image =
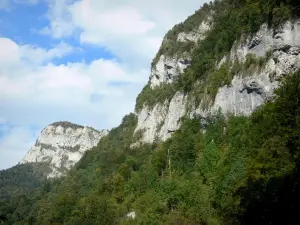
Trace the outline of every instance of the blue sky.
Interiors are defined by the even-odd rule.
[[[133,111],[136,97],[148,80],[150,73],[151,61],[158,49],[165,33],[177,23],[182,21],[202,5],[205,1],[193,0],[187,1],[171,0],[155,0],[151,1],[127,0],[0,0],[0,144],[0,169],[8,168],[18,163],[34,143],[43,128],[53,122],[66,120],[74,123],[91,126],[97,129],[109,129],[118,125],[125,114]]]

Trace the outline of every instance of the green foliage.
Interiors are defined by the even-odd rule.
[[[213,139],[211,142],[207,144],[203,150],[203,154],[199,163],[199,170],[206,184],[207,180],[212,179],[215,177],[215,173],[217,168],[217,165],[220,159],[220,155],[219,150],[217,146],[214,141]]]
[[[273,24],[278,27],[279,26],[289,19],[290,19],[292,15],[291,16],[291,12],[292,14],[290,6],[286,5],[282,2],[280,5],[280,6],[274,8],[272,12],[273,15],[272,16]]]
[[[180,128],[166,141],[130,148],[130,144],[140,138],[141,133],[133,134],[137,124],[137,117],[133,113],[124,117],[120,126],[111,130],[109,134],[101,139],[97,146],[86,152],[83,157],[69,173],[66,177],[56,180],[41,182],[37,171],[20,166],[1,173],[1,180],[0,224],[192,224],[205,224],[209,225],[230,224],[292,224],[298,217],[300,206],[300,103],[300,71],[286,77],[272,102],[268,102],[249,117],[230,116],[226,119],[220,114],[206,118],[204,131],[200,120],[184,118]],[[193,53],[192,66],[174,83],[152,89],[147,85],[137,99],[136,111],[140,111],[144,104],[150,106],[170,100],[176,91],[180,90],[201,96],[208,95],[213,99],[218,88],[224,85],[229,85],[233,76],[238,73],[263,66],[272,55],[271,51],[261,59],[248,54],[244,63],[236,61],[232,65],[225,62],[221,67],[216,69],[215,65],[231,48],[234,42],[244,34],[250,34],[256,31],[262,22],[268,21],[270,26],[278,26],[292,16],[299,2],[291,0],[282,1],[274,0],[222,0],[205,6],[204,11],[215,10],[214,26],[205,40],[199,43]],[[188,31],[203,20],[202,10],[167,34],[169,40],[175,40],[177,32]],[[125,215],[133,210],[137,215],[136,220],[129,220]],[[173,52],[175,48],[170,44],[166,51]],[[17,185],[24,185],[24,189]]]
[[[247,69],[249,69],[251,65],[255,64],[256,62],[256,55],[254,54],[247,54],[245,60],[244,68]]]
[[[139,130],[137,130],[134,135],[132,139],[132,143],[136,143],[137,142],[141,139],[143,138],[143,133],[144,135],[145,130],[141,129]]]
[[[156,105],[154,104],[163,103],[166,101],[170,101],[175,94],[176,92],[176,87],[172,84],[167,84],[161,85],[152,89],[148,83],[143,89],[136,99],[136,103],[135,110],[137,112],[141,111],[141,110],[145,104],[151,108],[152,108]]]
[[[261,24],[267,21],[268,17],[263,10],[267,6],[273,10],[278,4],[271,5],[266,1],[253,1],[242,2],[244,1],[221,1],[215,5],[215,9],[217,12],[215,18],[214,17],[215,24],[213,28],[208,34],[206,38],[198,44],[192,55],[192,63],[185,74],[183,74],[181,79],[186,80],[193,80],[188,84],[193,85],[195,80],[203,80],[207,83],[212,80],[218,79],[220,75],[218,70],[214,70],[215,66],[215,62],[219,61],[224,56],[229,53],[235,41],[240,39],[243,34],[250,35],[258,30]],[[254,56],[248,55],[246,59],[245,68],[243,69],[248,69],[252,65],[257,63]],[[219,80],[218,84],[225,83],[229,83],[233,76],[224,76],[224,80]],[[284,17],[286,18],[281,20],[280,24],[285,21],[290,17]],[[234,73],[238,72],[236,63],[234,70]],[[273,21],[274,26],[280,25],[274,21]],[[213,87],[211,93],[214,95],[215,91]],[[224,8],[228,8],[230,10],[224,10]],[[191,90],[192,86],[188,88]]]
[[[196,28],[209,16],[214,4],[210,3],[210,4],[205,3],[204,5],[191,16],[190,16],[182,23],[176,25],[165,35],[164,40],[164,41],[155,57],[152,62],[152,67],[158,62],[159,58],[162,54],[169,56],[171,56],[175,55],[179,56],[185,52],[191,52],[194,47],[195,47],[195,43],[190,41],[182,42],[177,42],[178,34],[182,32],[187,33],[188,33],[192,31]]]
[[[6,199],[10,199],[11,196],[21,195],[39,188],[42,187],[43,183],[46,178],[45,174],[49,169],[47,165],[38,163],[34,163],[30,164],[21,164],[13,167],[9,169],[0,171],[0,200]]]
[[[228,67],[216,68],[216,63],[229,53],[235,42],[239,40],[243,37],[250,36],[256,32],[262,24],[266,22],[271,26],[275,28],[280,26],[286,21],[297,16],[299,9],[299,5],[293,1],[287,0],[283,1],[269,0],[264,1],[258,0],[252,0],[248,1],[240,0],[223,0],[213,2],[215,3],[206,4],[198,11],[184,22],[175,26],[168,32],[160,49],[153,61],[152,66],[156,64],[162,54],[170,56],[177,55],[181,55],[185,52],[189,52],[193,58],[191,64],[173,85],[172,93],[166,90],[165,86],[150,91],[149,84],[138,97],[136,109],[140,110],[144,103],[149,106],[153,106],[157,95],[160,103],[168,99],[177,91],[189,92],[196,98],[204,99],[207,98],[207,103],[214,100],[218,87],[230,83],[234,75],[243,71],[247,74],[251,74],[251,69],[262,68],[271,55],[269,51],[267,56],[258,58],[253,55],[248,55],[244,64],[237,62],[233,63],[232,73],[229,73]],[[205,39],[194,45],[190,46],[177,42],[177,37],[180,32],[186,32],[191,31],[193,26],[196,27],[208,16],[212,16],[213,25],[211,30],[207,34]],[[196,81],[200,81],[200,87]],[[210,11],[214,11],[213,15]]]
[[[110,202],[110,200],[103,197],[102,198],[94,195],[90,195],[88,196],[83,198],[79,200],[78,204],[73,212],[69,222],[67,224],[73,225],[78,224],[97,224],[101,225],[114,224],[116,223],[116,213],[114,209],[113,203]]]
[[[298,213],[300,206],[299,164],[300,110],[299,102],[300,72],[288,76],[277,91],[275,99],[259,109],[249,118],[230,116],[227,120],[220,114],[206,119],[206,133],[203,129],[199,119],[184,119],[180,128],[166,142],[140,146],[133,149],[129,148],[136,125],[136,116],[132,114],[125,117],[119,127],[115,128],[99,142],[98,146],[87,152],[83,158],[65,178],[45,183],[43,187],[29,194],[14,197],[9,201],[2,201],[0,205],[0,218],[4,224],[171,224],[290,224]],[[136,212],[137,218],[133,220],[127,218],[126,214],[132,211]]]
[[[223,64],[219,69],[213,72],[209,78],[207,84],[207,94],[213,97],[211,98],[214,99],[216,95],[219,88],[225,85],[230,85],[232,78],[231,74],[229,73],[229,69],[227,64]]]

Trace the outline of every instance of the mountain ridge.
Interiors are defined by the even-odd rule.
[[[90,127],[74,124],[70,122],[64,121],[56,122],[49,125],[43,129],[35,144],[30,149],[24,157],[20,162],[20,164],[33,163],[44,163],[48,164],[51,170],[47,175],[48,178],[52,178],[59,177],[63,175],[75,165],[81,158],[86,151],[95,146],[96,146],[99,140],[108,133],[108,130],[104,130],[98,131],[95,129]]]
[[[234,225],[273,224],[293,224],[299,220],[300,198],[299,172],[300,158],[300,107],[299,103],[300,95],[299,12],[300,5],[298,0],[217,0],[205,5],[193,15],[167,33],[160,49],[153,61],[149,81],[137,98],[135,113],[124,116],[120,125],[104,136],[94,148],[85,152],[76,165],[65,176],[46,184],[33,195],[23,194],[0,204],[0,224],[2,219],[5,224],[45,224],[54,223],[67,225],[80,224],[180,224]],[[211,17],[210,28],[200,25],[207,17]],[[198,32],[200,27],[204,28],[205,32]]]

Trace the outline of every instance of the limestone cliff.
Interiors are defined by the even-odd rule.
[[[85,151],[97,145],[101,137],[105,136],[109,132],[105,130],[98,131],[90,127],[82,126],[70,123],[71,122],[57,122],[48,126],[44,129],[42,131],[34,146],[27,153],[20,163],[30,163],[34,162],[45,163],[49,164],[51,171],[48,175],[48,177],[57,177],[61,176],[79,161],[83,155]]]
[[[230,52],[219,61],[215,62],[216,69],[221,68],[223,64],[229,65],[228,70],[233,70],[235,64],[241,65],[247,63],[249,58],[259,59],[256,65],[252,65],[246,69],[241,69],[236,72],[229,83],[218,88],[213,99],[204,93],[197,102],[195,95],[178,90],[173,97],[162,102],[157,102],[153,107],[145,103],[140,110],[137,110],[138,120],[138,124],[135,132],[140,130],[144,132],[139,142],[146,142],[150,143],[157,138],[165,141],[176,130],[180,127],[180,121],[183,116],[193,117],[197,115],[203,118],[220,111],[224,114],[244,115],[248,116],[268,99],[273,96],[273,93],[280,83],[280,80],[283,76],[300,68],[300,20],[288,21],[276,28],[270,27],[265,23],[261,25],[259,30],[254,35],[243,36],[235,42]],[[153,90],[162,85],[171,83],[184,73],[190,65],[193,49],[203,41],[206,37],[207,32],[214,26],[211,16],[214,13],[208,13],[206,18],[195,29],[189,33],[180,32],[175,34],[177,42],[192,42],[194,43],[190,49],[180,53],[169,54],[167,50],[165,52],[160,51],[156,57],[152,66],[151,74],[149,80],[149,85]],[[161,50],[169,42],[167,35],[162,44]],[[198,79],[197,84],[203,82]],[[197,92],[197,88],[191,91]]]
[[[156,57],[157,61],[152,67],[151,74],[149,80],[151,87],[153,88],[163,83],[172,83],[176,77],[183,73],[186,68],[190,65],[191,57],[191,52],[193,48],[197,43],[205,38],[207,33],[213,25],[211,14],[214,12],[208,12],[208,15],[202,20],[198,26],[194,27],[191,31],[187,32],[182,31],[175,35],[175,40],[170,40],[167,34],[162,43],[161,50],[165,47],[163,46],[174,45],[174,41],[175,42],[187,47],[180,52],[176,52],[169,54],[162,54],[158,53]]]

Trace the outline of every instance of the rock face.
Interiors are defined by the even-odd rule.
[[[156,87],[163,83],[172,83],[175,77],[181,74],[190,64],[190,60],[188,55],[187,54],[185,59],[181,57],[177,58],[176,56],[172,57],[164,56],[166,55],[161,55],[158,62],[154,67],[152,70],[150,80],[151,89],[152,88]]]
[[[178,42],[184,42],[191,41],[196,43],[200,40],[203,40],[206,36],[206,32],[210,30],[211,28],[211,23],[212,17],[208,16],[210,17],[205,18],[207,19],[203,21],[202,22],[197,28],[190,32],[189,33],[181,32],[178,34],[177,39]]]
[[[261,105],[269,98],[273,95],[274,90],[278,87],[280,78],[289,73],[294,72],[300,68],[300,20],[293,23],[289,21],[280,28],[275,30],[272,29],[268,29],[267,24],[263,24],[255,36],[251,39],[247,39],[246,43],[240,42],[235,49],[234,47],[228,57],[226,58],[232,61],[237,60],[244,62],[247,55],[251,54],[262,57],[271,51],[272,55],[264,67],[251,72],[242,72],[233,78],[230,86],[225,86],[219,89],[215,100],[209,112],[213,112],[220,108],[223,113],[233,113],[236,115],[250,115],[257,107]]]
[[[160,55],[158,62],[154,65],[151,71],[150,80],[150,86],[153,88],[158,86],[163,83],[172,83],[177,76],[184,72],[185,69],[190,65],[191,59],[189,52],[183,52],[180,56],[177,54],[170,56],[164,55]],[[211,13],[208,14],[207,18],[202,21],[200,25],[191,31],[187,33],[181,31],[177,36],[177,42],[191,42],[196,43],[204,39],[205,39],[207,32],[213,27]],[[168,41],[166,38],[163,42],[163,44],[167,43]]]
[[[92,128],[84,126],[77,125],[67,122],[58,122],[52,124],[48,126],[42,131],[40,136],[37,140],[35,144],[28,152],[20,163],[24,164],[25,163],[39,162],[48,163],[52,171],[48,174],[48,178],[55,177],[60,177],[80,160],[83,155],[85,151],[97,145],[101,137],[105,136],[109,132],[106,130],[98,131]]]
[[[136,132],[140,130],[144,131],[142,142],[152,143],[155,138],[165,140],[171,137],[172,132],[176,131],[180,126],[180,118],[185,114],[185,110],[186,98],[181,92],[177,92],[169,104],[167,101],[163,104],[156,104],[152,110],[148,107],[144,107],[138,115],[138,124],[135,131]]]
[[[192,118],[197,115],[204,117],[215,113],[220,110],[223,114],[231,113],[238,115],[249,115],[269,98],[273,96],[274,89],[278,87],[280,78],[289,73],[300,69],[300,20],[293,22],[289,21],[277,29],[272,29],[268,28],[267,24],[263,24],[258,32],[251,38],[243,37],[242,40],[236,42],[228,55],[223,58],[220,62],[216,62],[217,66],[221,66],[224,62],[231,62],[238,61],[242,63],[245,62],[247,55],[252,54],[258,57],[264,57],[267,53],[272,54],[262,68],[256,68],[251,71],[240,71],[233,79],[230,84],[219,88],[216,97],[208,103],[203,100],[197,106],[193,100],[186,98],[182,93],[177,92],[169,103],[166,101],[162,104],[156,104],[152,109],[145,105],[138,115],[138,125],[135,131],[142,129],[145,133],[139,142],[152,142],[156,138],[164,140],[170,137],[171,133],[179,128],[181,116],[187,115]],[[173,78],[181,74],[185,68],[189,66],[190,58],[178,58],[175,56],[167,57],[161,54],[159,62],[153,67],[149,81],[152,88],[165,83],[171,83]],[[200,32],[198,37],[194,37],[191,39],[189,34],[185,37],[181,32],[178,36],[178,41],[193,40],[201,40],[206,37]],[[207,25],[206,31],[210,29]]]

